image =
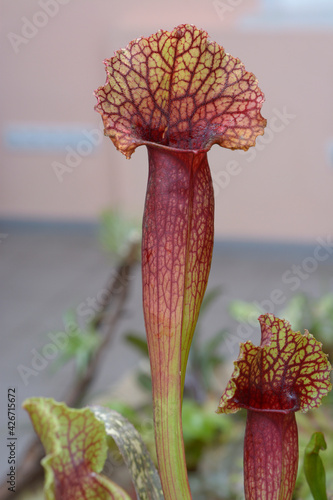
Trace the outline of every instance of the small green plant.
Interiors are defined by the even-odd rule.
[[[333,293],[329,292],[323,295],[319,298],[314,298],[304,292],[300,292],[292,296],[286,305],[278,310],[278,314],[293,324],[295,329],[302,331],[308,328],[318,340],[324,343],[330,355],[333,354]],[[229,307],[229,312],[234,319],[242,323],[248,323],[252,324],[253,319],[257,317],[264,312],[260,309],[256,303],[237,300],[233,300]]]
[[[89,362],[96,352],[101,343],[101,339],[93,324],[89,322],[83,325],[79,325],[78,317],[75,311],[72,310],[67,312],[64,317],[64,331],[54,332],[54,334],[57,338],[61,337],[65,339],[63,349],[60,350],[60,354],[55,360],[53,364],[53,368],[58,370],[70,361],[74,360],[76,373],[79,378],[87,369]]]

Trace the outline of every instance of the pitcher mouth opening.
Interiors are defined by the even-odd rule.
[[[179,148],[162,144],[155,142],[147,141],[143,141],[139,144],[148,147],[162,150],[167,151],[178,153],[189,153],[194,154],[207,153],[210,149],[210,147],[203,148],[197,149],[187,149]]]
[[[240,407],[253,412],[263,413],[267,413],[274,414],[272,413],[279,414],[283,414],[288,415],[286,414],[294,413],[300,410],[300,406],[299,405],[295,405],[294,407],[286,409],[274,409],[258,408],[239,404]]]

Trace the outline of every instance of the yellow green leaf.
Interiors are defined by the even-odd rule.
[[[285,320],[277,318],[270,314],[259,316],[259,321],[261,325],[262,337],[261,346],[254,346],[251,341],[241,344],[239,359],[235,363],[234,372],[223,394],[217,412],[232,413],[241,408],[287,412],[300,410],[305,412],[320,405],[322,399],[332,388],[330,381],[331,366],[327,359],[327,355],[322,352],[322,345],[307,331],[303,334],[293,331],[289,323]]]
[[[106,84],[95,91],[98,102],[96,109],[102,116],[105,128],[105,134],[109,136],[120,151],[129,157],[138,145],[153,143],[186,150],[207,150],[215,143],[230,149],[247,149],[255,144],[256,137],[263,134],[266,123],[260,112],[264,97],[253,74],[246,71],[240,60],[225,52],[224,48],[209,39],[207,33],[191,25],[180,25],[171,32],[161,30],[147,38],[139,38],[130,42],[126,49],[118,50],[113,58],[105,60],[107,76]]]
[[[86,408],[78,410],[69,408],[63,403],[58,403],[51,399],[37,398],[30,398],[24,402],[23,406],[28,412],[34,427],[45,449],[46,455],[42,462],[45,472],[45,479],[44,490],[46,500],[131,500],[126,492],[110,480],[101,474],[107,455],[107,445],[104,424],[98,420],[90,409]]]

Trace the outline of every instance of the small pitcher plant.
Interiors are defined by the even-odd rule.
[[[151,369],[155,437],[159,476],[148,459],[135,469],[141,471],[139,498],[164,498],[168,500],[187,500],[192,499],[188,481],[182,433],[181,411],[186,368],[191,343],[210,272],[214,235],[214,194],[207,153],[214,144],[227,148],[245,150],[255,145],[256,137],[263,134],[267,121],[260,115],[264,97],[253,74],[246,71],[240,60],[226,53],[223,48],[209,39],[207,33],[191,25],[180,25],[171,32],[161,30],[147,38],[139,38],[104,61],[107,75],[105,85],[96,89],[97,110],[102,116],[105,132],[119,151],[129,158],[138,146],[145,145],[148,151],[149,172],[143,221],[142,262],[143,307]],[[310,336],[295,337],[287,324],[269,315],[260,318],[263,334],[262,345],[257,348],[245,342],[243,356],[236,365],[234,374],[221,400],[218,412],[231,412],[243,407],[248,408],[248,420],[245,444],[245,488],[247,498],[288,499],[293,488],[297,466],[298,448],[294,411],[317,407],[320,398],[329,390],[327,357],[319,352],[319,344]],[[70,421],[73,415],[49,401],[41,403],[34,399],[24,405],[32,415],[35,428],[38,434],[43,410],[54,415],[65,413]],[[105,489],[105,495],[98,498],[127,498],[126,494],[101,476],[100,458],[97,469],[93,460],[89,464],[90,477],[95,478],[94,488]],[[100,408],[89,410],[111,432],[110,419],[115,423],[116,417]],[[53,485],[53,498],[67,499],[65,487],[58,491],[59,481]],[[135,451],[126,455],[127,464],[135,462]],[[97,498],[76,491],[76,498]],[[54,454],[54,443],[46,448]],[[277,493],[282,485],[288,493]],[[69,445],[64,432],[64,449]],[[84,443],[81,439],[80,445],[84,451]]]
[[[242,408],[247,409],[247,419],[244,446],[244,474],[245,496],[247,500],[288,500],[292,498],[296,480],[298,464],[298,436],[295,411],[305,412],[320,405],[322,398],[331,390],[330,375],[331,368],[326,355],[321,350],[321,345],[308,331],[303,335],[299,332],[294,332],[288,322],[275,317],[271,313],[259,317],[261,329],[261,346],[254,346],[250,340],[241,344],[240,353],[232,376],[222,396],[217,413],[233,413]]]

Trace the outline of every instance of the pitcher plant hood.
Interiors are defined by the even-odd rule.
[[[209,40],[207,33],[191,25],[180,25],[171,32],[161,30],[147,38],[139,38],[130,42],[126,49],[118,50],[113,57],[104,61],[107,75],[106,84],[95,91],[98,102],[96,109],[102,116],[106,135],[110,137],[117,148],[129,158],[137,146],[153,143],[174,148],[188,150],[208,150],[215,143],[227,148],[246,150],[255,144],[256,137],[263,134],[266,123],[260,112],[264,100],[264,96],[254,75],[246,71],[242,62],[229,54],[215,42]]]

